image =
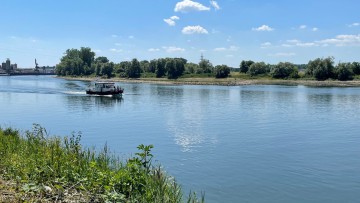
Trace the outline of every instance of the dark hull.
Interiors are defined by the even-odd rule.
[[[123,91],[122,90],[116,91],[100,92],[93,91],[89,90],[88,91],[87,89],[86,94],[95,95],[122,95]]]

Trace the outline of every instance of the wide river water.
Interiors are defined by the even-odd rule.
[[[140,144],[154,144],[153,154],[158,163],[183,186],[186,195],[191,190],[199,193],[204,190],[207,202],[252,202],[256,203],[323,202],[360,202],[360,88],[315,88],[303,86],[207,86],[116,83],[126,89],[122,100],[109,97],[89,96],[83,93],[90,82],[65,80],[46,76],[0,76],[0,124],[3,128],[9,126],[21,129],[31,129],[33,123],[41,124],[52,135],[66,136],[74,132],[82,131],[82,145],[100,147],[107,143],[111,150],[123,157],[129,156],[137,151],[136,147]]]

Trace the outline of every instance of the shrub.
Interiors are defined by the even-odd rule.
[[[241,61],[240,66],[240,72],[245,73],[247,73],[249,69],[249,67],[255,62],[250,60],[248,61],[243,61],[245,60]]]
[[[219,65],[215,67],[215,77],[218,78],[227,78],[229,76],[230,72],[230,68],[228,66],[224,65]]]
[[[249,74],[251,76],[255,76],[260,74],[264,74],[266,73],[268,68],[266,64],[263,62],[256,62],[258,63],[253,63],[249,68],[248,72],[246,73]]]
[[[351,80],[352,80],[354,75],[353,70],[353,65],[350,63],[339,63],[336,67],[336,69],[337,79],[342,81]]]
[[[358,62],[353,62],[352,65],[352,69],[354,74],[356,75],[360,75],[360,63]]]
[[[309,61],[308,66],[307,64],[306,74],[313,77],[318,80],[326,80],[326,79],[334,77],[335,73],[333,63],[334,65],[334,58],[332,57],[327,57],[329,58],[322,59],[318,58],[313,61]]]
[[[281,62],[275,66],[271,68],[271,72],[270,73],[273,78],[290,78],[288,77],[294,78],[298,78],[298,71],[297,67],[293,64],[288,62]]]

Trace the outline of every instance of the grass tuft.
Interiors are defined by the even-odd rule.
[[[160,166],[152,166],[153,155],[151,153],[152,145],[138,145],[139,152],[132,157],[122,163],[119,158],[110,153],[106,144],[100,152],[84,147],[80,144],[82,133],[72,133],[71,136],[62,138],[48,135],[46,129],[35,123],[33,129],[22,134],[18,130],[10,128],[0,129],[0,195],[0,202],[175,202],[184,202],[181,186],[163,171]],[[199,201],[195,193],[190,193],[187,202],[204,202],[204,194]]]

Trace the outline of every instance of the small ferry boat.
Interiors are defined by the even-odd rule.
[[[93,82],[93,84],[90,88],[86,90],[86,94],[95,95],[109,95],[118,96],[122,96],[124,89],[118,86],[117,85],[116,87],[114,82],[101,82],[95,81],[97,82]]]

